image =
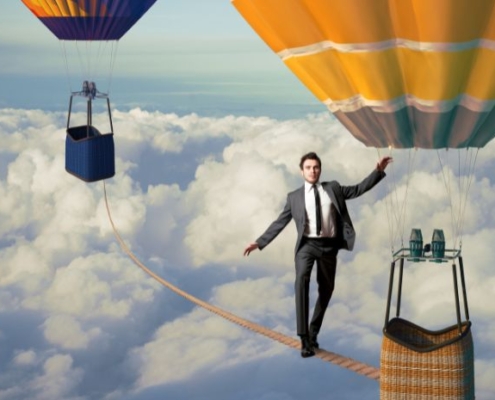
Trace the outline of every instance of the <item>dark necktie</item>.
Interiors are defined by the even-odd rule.
[[[321,219],[322,221],[321,212],[321,203],[319,194],[318,189],[316,185],[313,185],[313,189],[315,198],[316,218],[317,234],[319,236],[321,232]]]

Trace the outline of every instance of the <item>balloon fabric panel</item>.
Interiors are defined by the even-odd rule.
[[[118,40],[139,20],[157,0],[36,0],[21,0],[56,37],[62,40]]]
[[[352,44],[380,42],[400,38],[410,41],[426,43],[440,43],[465,42],[482,38],[495,41],[495,12],[492,0],[481,0],[476,2],[476,8],[470,0],[290,0],[232,0],[233,4],[251,26],[276,54],[285,49],[306,46],[324,41]]]

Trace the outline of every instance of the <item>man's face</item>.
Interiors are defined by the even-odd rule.
[[[316,160],[308,159],[304,161],[301,172],[303,177],[308,183],[313,184],[319,181],[319,179],[321,172],[321,168],[319,162]]]

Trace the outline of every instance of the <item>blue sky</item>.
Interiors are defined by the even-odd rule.
[[[89,185],[64,172],[64,148],[67,105],[70,89],[78,90],[77,67],[66,74],[63,52],[57,40],[35,19],[19,0],[2,5],[0,48],[0,252],[0,399],[120,400],[189,399],[241,400],[379,399],[378,383],[317,359],[302,360],[298,352],[247,331],[197,307],[159,285],[135,266],[117,245],[106,214],[101,181]],[[141,261],[162,277],[198,297],[238,315],[295,337],[293,249],[295,230],[291,224],[267,249],[242,258],[244,246],[256,238],[279,213],[287,192],[302,184],[297,164],[302,152],[317,151],[323,160],[323,177],[347,184],[357,183],[375,166],[378,151],[362,146],[316,101],[240,17],[228,0],[160,0],[120,43],[111,86],[116,152],[116,176],[106,182],[112,215],[122,236]],[[412,227],[421,227],[426,238],[440,226],[450,241],[449,200],[435,153],[394,153],[395,160],[384,183],[349,205],[358,236],[354,252],[340,252],[337,286],[321,332],[320,343],[326,349],[378,366],[386,301],[391,246],[387,220],[396,195],[409,191],[404,237]],[[495,311],[489,300],[495,295],[494,258],[495,211],[493,143],[480,151],[466,209],[463,246],[475,348],[476,399],[494,399],[495,349]],[[403,316],[430,329],[440,329],[455,322],[450,267],[415,265],[405,271]],[[407,175],[408,156],[415,155],[414,169]],[[105,124],[106,114],[95,114],[95,124]]]
[[[299,116],[311,111],[324,109],[283,66],[282,63],[254,33],[228,1],[220,0],[199,1],[185,0],[181,1],[158,1],[149,13],[119,42],[112,83],[112,99],[119,108],[145,104],[146,108],[183,113],[192,108],[200,112],[212,114],[231,113],[262,113],[264,109],[278,117]],[[54,109],[66,109],[66,101],[60,100],[69,90],[63,52],[57,39],[39,22],[31,14],[21,2],[12,2],[7,5],[2,14],[2,30],[0,34],[2,50],[2,84],[6,89],[0,99],[0,104],[26,105]],[[78,72],[78,66],[72,63],[70,73],[72,77]],[[46,91],[56,94],[47,101]],[[71,51],[73,47],[69,43],[66,47]],[[74,81],[72,89],[77,89]],[[106,64],[102,69],[108,71]]]

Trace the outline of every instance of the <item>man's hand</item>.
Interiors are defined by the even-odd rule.
[[[376,166],[377,170],[383,172],[390,163],[393,162],[393,158],[388,156],[385,156],[378,162]]]
[[[250,253],[254,250],[259,248],[259,245],[255,242],[250,244],[244,249],[244,256],[249,256]]]

